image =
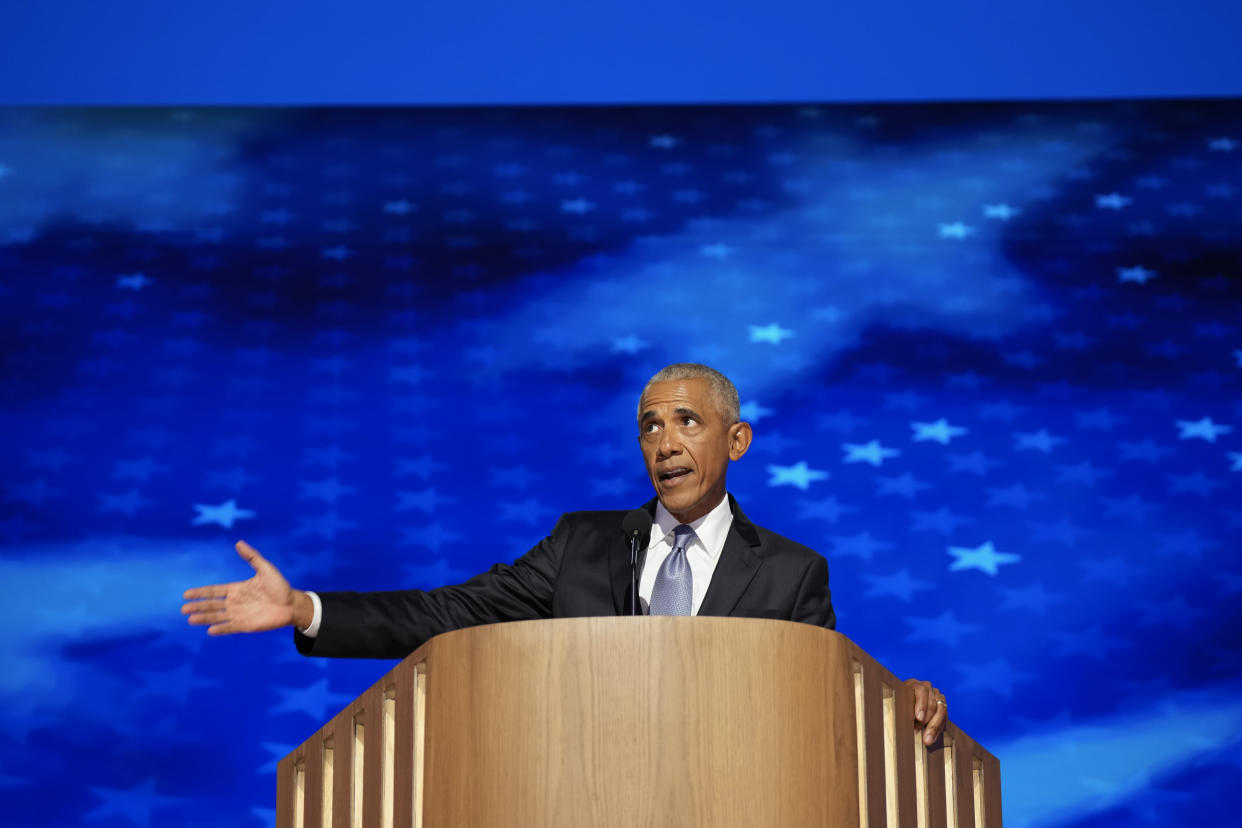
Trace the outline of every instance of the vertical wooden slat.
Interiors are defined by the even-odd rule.
[[[403,662],[391,673],[394,708],[393,765],[393,828],[412,828],[413,823],[412,794],[413,748],[413,666],[408,662]]]
[[[894,683],[891,688],[894,700],[895,728],[895,763],[897,775],[897,809],[900,816],[899,824],[905,826],[915,825],[919,811],[916,802],[916,777],[919,771],[915,762],[915,743],[909,738],[909,734],[917,732],[914,727],[913,694],[903,683]],[[924,806],[922,819],[926,819]]]
[[[868,741],[865,695],[866,691],[864,675],[861,663],[853,662],[854,702],[858,783],[859,826],[870,826],[870,809],[868,753]]]
[[[986,804],[985,799],[986,793],[983,763],[980,757],[976,756],[972,759],[973,781],[972,789],[974,806],[974,828],[985,828],[986,822]]]
[[[395,686],[390,686],[382,693],[382,723],[380,816],[379,823],[382,828],[394,828],[394,783],[395,741],[395,711],[396,707]]]
[[[883,740],[884,748],[884,776],[886,819],[886,828],[898,828],[900,815],[898,793],[897,743],[895,698],[893,688],[885,685],[881,688],[882,696]]]
[[[364,822],[366,767],[366,720],[364,711],[358,711],[352,717],[352,727],[350,781],[350,828],[363,828]]]
[[[990,828],[1002,828],[1000,765],[999,760],[987,753],[983,762],[986,811],[986,825]]]
[[[279,761],[277,765],[277,828],[294,828],[293,819],[295,768],[296,763],[302,760],[304,752],[302,746]]]
[[[305,792],[304,801],[304,824],[310,828],[322,828],[322,733],[318,733],[303,745],[305,774],[304,779]]]
[[[877,665],[869,659],[862,664],[865,712],[865,722],[867,743],[866,760],[868,779],[867,791],[868,803],[868,819],[865,824],[873,828],[887,828],[887,818],[884,722],[884,686]]]
[[[332,815],[331,828],[349,828],[351,817],[352,776],[351,772],[353,749],[353,716],[343,713],[334,720],[334,731],[332,737],[335,748],[333,766],[333,779],[331,811]]]
[[[320,758],[319,767],[320,779],[319,783],[320,801],[318,805],[319,820],[315,824],[323,828],[332,828],[333,824],[334,765],[335,757],[334,740],[328,727],[322,731],[322,738],[318,740],[320,747]]]
[[[426,660],[415,666],[413,679],[414,689],[413,699],[414,729],[413,773],[411,775],[413,782],[413,828],[422,828],[424,811],[425,763],[427,736],[427,719],[426,708],[428,673],[428,666]]]
[[[928,828],[947,828],[948,822],[947,800],[945,788],[945,770],[946,754],[943,735],[941,740],[926,751],[928,822]]]
[[[957,763],[957,750],[952,735],[946,733],[944,737],[943,762],[944,795],[946,822],[947,828],[961,828],[958,809],[959,798],[958,794]]]
[[[964,828],[974,828],[975,822],[973,766],[976,748],[972,740],[954,727],[954,772],[957,801],[956,806],[959,827]]]
[[[913,774],[914,780],[915,815],[917,828],[928,828],[930,821],[929,813],[928,768],[928,752],[922,741],[922,733],[914,730],[913,743],[907,740],[907,744],[913,744],[912,753],[914,770]]]
[[[294,828],[306,828],[306,772],[305,759],[295,763],[294,768],[293,797],[293,816],[292,820]]]

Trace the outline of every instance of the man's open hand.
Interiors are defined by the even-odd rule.
[[[916,728],[923,728],[923,743],[927,746],[933,745],[939,738],[947,721],[947,703],[941,693],[928,682],[914,679],[908,679],[903,683],[914,692],[914,719]]]
[[[243,541],[238,541],[235,546],[238,553],[254,569],[255,575],[248,580],[198,587],[185,591],[182,611],[191,625],[209,625],[207,631],[210,635],[265,631],[292,625],[304,628],[311,624],[314,606],[306,593],[292,588],[282,574],[253,548]]]

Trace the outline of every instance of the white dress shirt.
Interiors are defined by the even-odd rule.
[[[692,614],[697,614],[704,598],[723,549],[732,521],[730,504],[727,495],[712,511],[688,525],[695,531],[695,538],[687,545],[686,553],[692,574]],[[681,524],[661,503],[657,503],[654,524],[639,585],[639,593],[645,607],[649,605],[657,574],[666,557],[671,553],[675,527]]]
[[[692,614],[697,614],[714,573],[732,522],[731,509],[727,495],[712,511],[689,524],[695,533],[695,537],[687,546],[686,551],[692,574]],[[658,501],[643,571],[640,578],[639,591],[645,610],[649,603],[659,568],[672,550],[674,530],[681,523]],[[317,636],[322,619],[322,602],[315,592],[307,591],[314,608],[312,623],[300,632],[311,639]]]

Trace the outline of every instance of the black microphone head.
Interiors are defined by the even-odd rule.
[[[649,540],[653,522],[653,516],[647,511],[641,508],[630,511],[623,520],[622,528],[627,538],[636,536],[639,550],[645,548]]]

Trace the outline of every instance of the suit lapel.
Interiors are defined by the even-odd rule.
[[[729,495],[733,518],[721,555],[698,614],[702,616],[726,616],[730,614],[762,565],[762,560],[758,553],[759,539],[754,527],[742,512],[733,497]]]

